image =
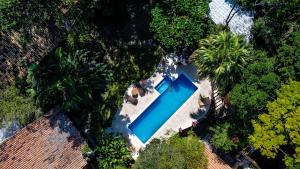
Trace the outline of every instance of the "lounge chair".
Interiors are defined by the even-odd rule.
[[[137,105],[138,101],[137,98],[135,98],[131,96],[130,97],[127,93],[125,96],[125,101],[128,102],[129,102],[134,105]]]
[[[132,97],[137,98],[138,96],[138,92],[139,94],[138,88],[135,86],[133,86],[131,93]]]
[[[202,107],[207,105],[211,102],[210,101],[209,97],[203,97],[200,93],[200,97],[198,102],[200,107]]]
[[[142,82],[138,82],[140,83],[135,84],[135,86],[137,89],[139,93],[139,94],[141,97],[145,96],[146,92],[146,91],[142,85]]]

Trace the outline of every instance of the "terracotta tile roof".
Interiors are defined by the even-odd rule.
[[[87,164],[82,155],[81,150],[84,143],[85,143],[78,130],[74,127],[69,119],[63,113],[52,113],[47,116],[40,118],[19,131],[12,137],[4,142],[0,146],[0,169],[40,169],[44,168],[59,169],[63,169],[68,168],[73,169],[84,168]]]
[[[207,169],[232,169],[229,165],[224,162],[217,154],[213,153],[211,149],[210,150],[209,146],[205,145],[205,149],[204,153],[207,157],[208,158],[208,162]]]

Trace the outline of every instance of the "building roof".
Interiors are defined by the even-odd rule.
[[[0,168],[11,169],[22,169],[26,168],[35,169],[47,168],[60,169],[64,168],[77,169],[86,167],[87,163],[83,157],[81,151],[82,147],[85,142],[78,130],[74,127],[69,119],[63,113],[54,113],[57,111],[53,110],[46,116],[42,117],[22,129],[9,139],[4,142],[0,145]]]
[[[224,162],[217,154],[213,153],[210,147],[206,144],[205,145],[205,149],[204,154],[207,156],[208,160],[207,169],[232,169],[229,165]]]

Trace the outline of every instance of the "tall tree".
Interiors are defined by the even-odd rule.
[[[234,84],[238,82],[241,76],[243,68],[249,60],[251,52],[251,48],[244,39],[243,37],[234,35],[229,32],[223,31],[216,35],[212,35],[205,39],[200,40],[199,44],[199,48],[193,53],[192,58],[193,63],[198,67],[201,76],[208,76],[212,81],[216,82],[219,87],[224,93],[228,92],[232,88]]]
[[[243,76],[239,84],[236,84],[234,88],[229,93],[231,103],[232,113],[231,118],[232,123],[233,131],[236,131],[236,135],[240,138],[240,144],[247,144],[247,137],[253,132],[253,128],[251,126],[251,120],[256,119],[259,114],[266,111],[266,107],[267,103],[275,97],[275,89],[279,88],[280,84],[280,78],[274,73],[275,69],[273,59],[268,58],[264,52],[259,51],[255,51],[254,57],[252,63],[246,66],[243,72]]]
[[[285,163],[288,168],[300,168],[300,89],[300,82],[292,81],[287,84],[282,85],[282,86],[277,92],[277,99],[267,104],[268,112],[260,115],[259,114],[258,120],[252,121],[254,132],[249,138],[254,147],[261,151],[262,154],[273,159],[279,152],[284,153],[285,157],[284,159]]]
[[[208,4],[207,0],[168,0],[160,3],[155,8],[151,10],[152,19],[150,24],[150,28],[154,33],[154,37],[165,47],[171,49],[179,49],[185,47],[189,47],[195,45],[197,41],[205,36],[208,30],[210,22],[209,18],[207,17],[208,9]]]

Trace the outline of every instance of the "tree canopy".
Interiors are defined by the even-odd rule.
[[[194,136],[190,136],[185,138],[182,138],[176,135],[167,140],[157,140],[159,139],[154,140],[148,145],[147,145],[145,149],[141,151],[138,158],[136,162],[133,166],[134,169],[182,169],[190,168],[197,169],[205,169],[207,162],[206,156],[202,153],[204,153],[204,144],[200,142],[198,138]]]
[[[282,42],[286,40],[289,35],[290,34],[295,31],[299,28],[300,19],[300,15],[299,11],[300,9],[300,5],[299,0],[290,0],[286,1],[274,0],[260,0],[256,1],[246,0],[241,0],[242,4],[246,4],[256,11],[256,18],[252,30],[254,41],[255,46],[260,49],[264,49],[272,54],[276,53],[276,49],[280,46]]]
[[[275,69],[273,60],[267,57],[265,53],[260,51],[255,51],[254,58],[252,59],[252,63],[246,66],[243,71],[243,75],[240,82],[229,92],[230,102],[231,100],[232,116],[232,127],[236,126],[235,127],[235,131],[239,131],[236,133],[240,138],[246,138],[253,130],[251,126],[251,120],[256,119],[259,114],[266,111],[266,106],[269,100],[272,100],[273,97],[275,97],[274,91],[280,86],[280,78],[274,73]],[[243,139],[240,139],[242,143]],[[246,140],[248,139],[244,139],[244,143]]]
[[[177,49],[191,46],[195,45],[197,41],[205,36],[209,28],[210,21],[207,16],[208,10],[208,0],[168,0],[160,3],[151,11],[152,19],[150,25],[150,30],[154,31],[154,36],[164,47],[173,49]]]
[[[232,88],[234,84],[238,82],[241,77],[243,68],[248,62],[250,58],[251,52],[251,48],[244,39],[243,37],[237,36],[229,32],[222,31],[216,35],[212,35],[207,38],[200,40],[199,44],[199,48],[193,53],[192,58],[193,63],[198,67],[201,76],[208,76],[212,80],[218,85],[220,90],[225,91],[225,92]]]
[[[278,49],[277,53],[279,53],[275,56],[276,64],[276,68],[278,73],[283,81],[291,80],[295,80],[299,81],[300,79],[300,31],[291,34],[291,35],[285,43]]]
[[[300,166],[300,89],[300,82],[292,81],[287,84],[282,85],[282,86],[276,93],[278,98],[272,102],[269,102],[267,106],[268,112],[263,114],[259,115],[258,120],[253,120],[252,122],[254,129],[254,133],[248,138],[254,147],[260,150],[262,154],[268,157],[273,158],[280,152],[284,152],[285,156],[284,160],[287,167],[291,168],[295,167],[296,168]],[[292,151],[288,150],[292,149]]]

